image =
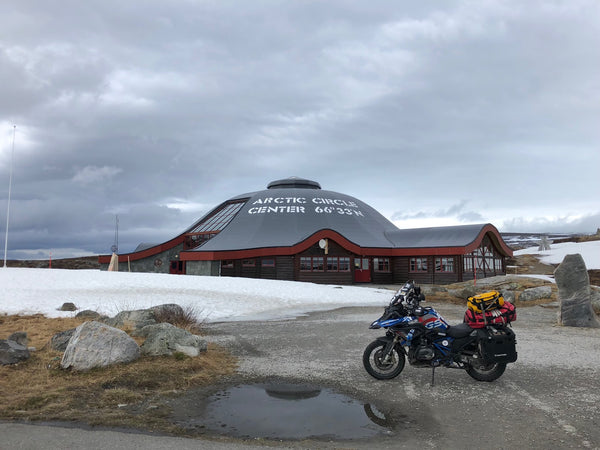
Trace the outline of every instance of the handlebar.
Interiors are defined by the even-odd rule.
[[[421,292],[420,287],[414,285],[414,282],[410,282],[405,283],[403,287],[398,290],[390,302],[390,306],[396,305],[400,305],[407,309],[409,313],[415,312],[413,311],[420,306],[420,302],[425,300],[425,296]]]

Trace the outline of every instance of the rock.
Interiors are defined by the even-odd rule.
[[[207,347],[206,341],[196,335],[167,323],[161,323],[159,324],[146,326],[140,332],[140,334],[147,337],[145,342],[141,345],[141,354],[155,356],[171,355],[176,352],[180,352],[193,357],[197,356],[202,352],[206,351]]]
[[[180,305],[176,304],[164,304],[158,305],[149,309],[153,312],[155,319],[165,317],[167,318],[172,317],[174,318],[183,317],[185,313],[183,309]]]
[[[515,302],[515,298],[516,296],[514,291],[510,290],[505,290],[507,291],[501,291],[501,294],[505,301],[507,301],[514,304]]]
[[[75,328],[68,330],[57,333],[52,337],[50,343],[50,347],[54,350],[64,352],[66,349],[70,339],[75,331]]]
[[[422,292],[426,296],[430,295],[434,295],[447,294],[448,290],[445,287],[437,285],[424,285],[426,286],[421,286]]]
[[[558,288],[558,294],[560,306],[558,316],[559,323],[566,326],[600,328],[600,321],[592,309],[589,276],[583,259],[580,254],[566,255],[562,262],[557,268],[554,273],[555,280]]]
[[[597,315],[600,315],[600,288],[596,287],[592,287],[591,294],[591,300],[592,308]]]
[[[27,347],[28,343],[28,337],[26,332],[15,332],[10,335],[7,339],[8,340],[13,341],[23,346]]]
[[[99,367],[104,367],[115,364],[132,362],[140,357],[140,349],[136,342],[122,330],[94,321],[84,323],[76,328],[67,346],[61,362],[61,367],[84,371]]]
[[[91,310],[83,310],[76,314],[75,317],[80,318],[86,318],[94,320],[102,317],[98,312]]]
[[[146,326],[156,324],[154,313],[149,309],[143,310],[122,311],[112,318],[107,318],[103,320],[104,323],[112,327],[126,328],[134,330],[140,329]]]
[[[552,295],[552,290],[551,286],[546,285],[542,286],[526,289],[520,294],[519,298],[519,302],[530,302],[543,299],[550,299]]]
[[[77,309],[76,305],[73,303],[69,302],[65,302],[59,309],[61,311],[76,311]]]
[[[0,340],[0,365],[5,365],[16,364],[22,361],[26,360],[31,356],[27,347],[16,342],[12,340]]]

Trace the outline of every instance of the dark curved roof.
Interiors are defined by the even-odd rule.
[[[318,231],[326,229],[334,230],[359,247],[391,247],[392,243],[386,236],[386,232],[398,231],[397,227],[373,208],[352,196],[320,189],[318,182],[296,178],[271,182],[268,189],[251,194],[245,204],[230,223],[216,236],[195,250],[201,252],[244,250],[269,247],[288,247],[300,243]],[[228,201],[238,200],[239,196]]]
[[[421,248],[466,246],[474,242],[486,224],[475,224],[469,225],[407,229],[398,230],[386,233],[387,238],[392,242],[395,248]]]

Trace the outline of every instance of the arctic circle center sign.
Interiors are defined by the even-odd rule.
[[[308,212],[313,212],[319,214],[332,214],[345,215],[359,217],[364,217],[363,213],[355,202],[338,198],[322,197],[315,197],[309,199],[305,197],[267,197],[255,200],[252,205],[248,210],[248,214],[304,214]]]

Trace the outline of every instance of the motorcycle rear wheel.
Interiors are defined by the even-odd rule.
[[[490,382],[495,380],[499,378],[504,372],[506,368],[506,363],[490,363],[482,365],[471,365],[466,368],[467,373],[473,378],[478,381]]]
[[[384,358],[383,352],[385,348],[385,343],[380,341],[372,341],[366,348],[363,354],[363,364],[367,372],[376,379],[384,380],[394,378],[401,373],[405,365],[405,356],[403,352],[394,347],[391,352],[387,361]]]

